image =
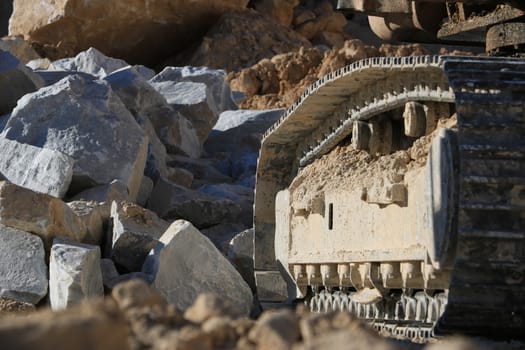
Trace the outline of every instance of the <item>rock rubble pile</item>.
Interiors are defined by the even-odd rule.
[[[85,299],[103,295],[124,280],[138,278],[150,284],[180,310],[188,309],[202,291],[220,293],[236,307],[241,315],[249,315],[252,309],[253,273],[245,259],[251,255],[251,246],[230,241],[239,233],[251,227],[254,177],[258,149],[262,132],[282,114],[282,110],[260,111],[238,110],[224,72],[207,68],[168,67],[157,74],[143,66],[130,66],[124,61],[108,57],[92,47],[74,57],[51,62],[46,70],[28,68],[6,51],[0,51],[0,85],[10,94],[3,99],[0,143],[4,149],[0,161],[0,235],[2,255],[0,289],[7,310],[14,304],[39,306],[47,303],[55,310],[66,308]],[[240,274],[233,264],[244,264]]]
[[[296,312],[286,309],[265,312],[257,321],[244,316],[242,309],[228,300],[211,293],[202,294],[183,312],[167,302],[159,293],[139,279],[118,284],[105,300],[94,300],[54,313],[43,311],[36,313],[31,317],[18,316],[0,319],[0,342],[7,348],[24,350],[37,348],[46,350],[67,348],[104,350],[109,349],[205,350],[210,349],[273,349],[357,349],[403,350],[417,347],[382,338],[374,331],[347,313],[312,314],[299,307]],[[458,338],[438,344],[433,344],[423,347],[429,350],[466,350],[483,348],[476,342]]]

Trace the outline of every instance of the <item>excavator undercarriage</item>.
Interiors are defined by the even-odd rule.
[[[411,336],[427,336],[436,332],[484,333],[519,336],[525,323],[525,62],[520,59],[428,56],[396,58],[374,58],[358,62],[328,75],[309,88],[302,97],[264,137],[258,167],[255,206],[255,262],[258,291],[262,298],[279,285],[264,287],[272,272],[284,275],[287,298],[307,298],[312,311],[347,310],[373,322],[378,327]],[[410,155],[425,138],[428,144],[422,155]],[[373,163],[381,161],[391,167],[375,173]],[[346,155],[354,165],[330,163]],[[365,167],[354,159],[368,156]]]
[[[422,0],[338,0],[340,9],[367,13],[372,28],[382,39],[403,41],[484,44],[489,57],[430,56],[393,58],[380,57],[363,60],[329,74],[308,88],[301,97],[264,136],[258,163],[254,213],[254,263],[258,297],[263,302],[304,299],[312,311],[346,310],[372,323],[376,328],[412,338],[459,332],[497,337],[522,337],[525,326],[525,59],[520,59],[525,37],[525,5],[518,1],[471,0],[465,1]]]

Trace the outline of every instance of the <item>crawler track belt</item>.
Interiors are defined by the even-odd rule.
[[[436,326],[436,331],[461,331],[467,333],[522,336],[525,325],[525,60],[445,58],[444,70],[455,93],[458,122],[460,165],[459,173],[460,189],[458,227],[457,255],[450,284],[448,306]]]
[[[260,271],[278,270],[272,261],[275,220],[272,204],[278,191],[289,186],[298,169],[327,153],[342,140],[350,135],[352,123],[357,120],[367,121],[386,110],[402,106],[405,102],[414,100],[436,102],[455,103],[458,120],[459,190],[455,262],[452,270],[446,309],[433,328],[436,333],[454,332],[524,337],[525,323],[525,60],[501,58],[448,57],[377,58],[360,61],[328,75],[311,86],[275,125],[268,130],[263,140],[257,173],[258,190],[255,195],[255,268]],[[398,321],[383,323],[376,319],[376,329],[411,328]],[[431,333],[433,325],[416,325],[415,329],[422,327],[425,334]],[[259,191],[259,184],[264,184],[264,190]]]

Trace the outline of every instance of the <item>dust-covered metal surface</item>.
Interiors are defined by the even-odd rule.
[[[288,284],[298,284],[298,294],[305,292],[307,286],[315,290],[326,290],[323,298],[316,295],[313,303],[316,308],[331,289],[338,291],[336,307],[340,307],[351,293],[358,292],[356,302],[365,300],[364,305],[376,305],[358,311],[387,328],[405,325],[406,332],[416,333],[411,322],[418,321],[421,332],[435,331],[519,336],[525,325],[525,72],[525,61],[515,59],[448,57],[410,57],[406,58],[377,58],[361,61],[330,74],[309,88],[302,97],[264,137],[258,166],[255,202],[255,267],[261,273],[280,270]],[[430,202],[439,197],[437,205],[427,211],[435,220],[423,240],[418,224],[411,228],[412,236],[396,237],[394,226],[390,239],[381,238],[374,254],[374,240],[366,239],[367,223],[360,225],[363,231],[356,241],[352,241],[352,218],[344,218],[342,231],[348,226],[348,237],[335,234],[329,236],[314,228],[310,239],[318,245],[301,244],[301,235],[291,233],[294,217],[319,216],[296,232],[306,232],[318,221],[334,233],[330,202],[313,198],[303,205],[289,196],[288,189],[301,168],[319,159],[342,141],[350,138],[354,145],[376,145],[363,130],[374,130],[373,119],[382,114],[404,107],[403,117],[408,136],[423,134],[418,109],[422,106],[446,105],[454,103],[457,120],[457,142],[447,142],[430,155],[438,161],[427,162],[427,173],[414,173],[415,184],[437,173],[436,188],[425,184],[408,189],[408,193],[431,189],[430,196],[409,200],[391,186],[387,197],[369,197],[368,201],[379,206],[409,208],[416,202],[415,208],[434,206]],[[406,300],[401,313],[379,308],[377,302]],[[381,297],[376,303],[363,297],[365,289],[375,290]],[[390,216],[378,217],[384,227],[406,214],[397,214],[395,220]],[[331,203],[358,202],[364,198],[352,199],[343,195]],[[383,155],[390,152],[382,143],[374,149]],[[417,210],[405,218],[418,223]],[[448,146],[452,158],[440,157]],[[390,292],[403,291],[398,298],[389,298]],[[349,208],[363,214],[366,207]],[[453,200],[442,200],[455,192]],[[407,247],[397,253],[394,246]],[[446,176],[453,180],[448,188]],[[423,299],[417,289],[429,297]],[[337,254],[329,255],[337,248]]]

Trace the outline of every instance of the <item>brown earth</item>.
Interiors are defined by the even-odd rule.
[[[359,60],[371,57],[384,56],[396,56],[425,55],[430,53],[421,44],[399,45],[382,44],[379,48],[364,43],[357,39],[345,41],[342,47],[332,49],[322,52],[320,48],[300,48],[298,51],[277,55],[269,59],[264,59],[252,66],[237,72],[231,72],[228,76],[232,89],[243,92],[246,97],[240,104],[240,108],[251,109],[288,108],[298,99],[305,89],[317,80],[327,74]]]
[[[403,183],[406,171],[419,168],[425,165],[432,140],[436,133],[437,129],[431,133],[418,139],[409,147],[405,150],[399,150],[390,154],[381,156],[371,154],[366,151],[356,149],[349,143],[343,143],[337,146],[333,150],[302,169],[292,185],[294,200],[299,202],[307,191],[312,198],[317,195],[311,192],[313,188],[317,192],[322,192],[328,189],[346,188],[353,189],[371,188],[379,181],[386,181],[390,183]],[[454,115],[449,118],[445,118],[438,121],[438,128],[454,128],[456,124],[456,116]]]

